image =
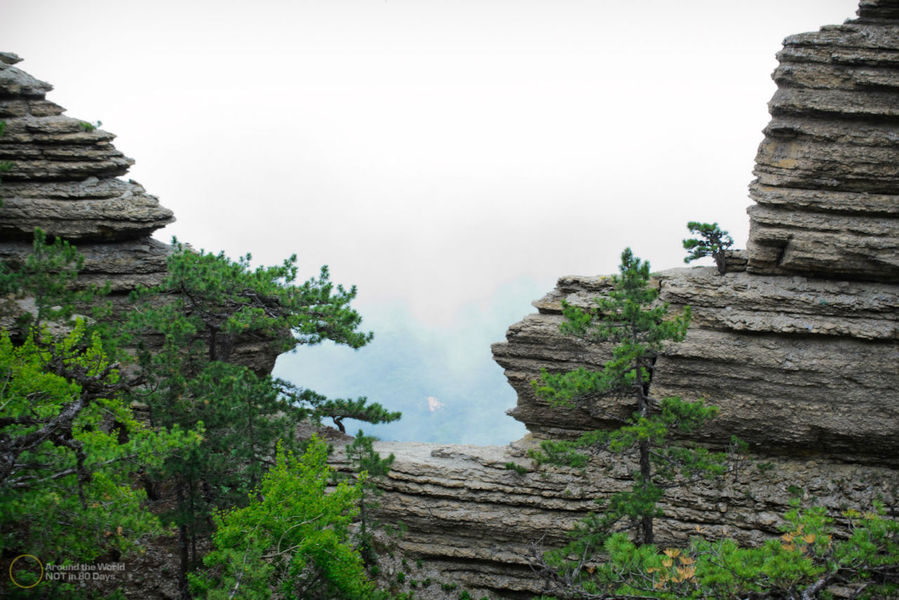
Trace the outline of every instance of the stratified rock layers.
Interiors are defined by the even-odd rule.
[[[126,293],[138,285],[154,285],[165,275],[165,259],[171,248],[149,238],[152,232],[174,221],[171,211],[163,207],[136,182],[118,179],[134,163],[111,144],[115,136],[88,123],[63,115],[64,109],[44,98],[53,87],[14,66],[20,59],[13,54],[0,52],[0,120],[5,123],[0,140],[0,162],[4,165],[0,187],[0,259],[14,262],[29,253],[35,228],[42,228],[48,235],[72,241],[87,258],[82,282],[111,283],[114,292]]]
[[[630,471],[637,467],[627,456],[602,455],[584,472],[574,469],[544,467],[535,472],[524,453],[533,441],[526,439],[506,447],[483,447],[379,441],[374,448],[384,456],[392,452],[397,457],[379,499],[379,516],[386,521],[402,522],[404,534],[396,540],[402,550],[423,558],[443,573],[443,580],[508,598],[531,598],[542,591],[543,582],[533,569],[535,552],[562,545],[578,521],[595,509],[595,499],[604,499],[631,486]],[[695,481],[669,491],[661,504],[666,517],[657,521],[656,533],[661,543],[680,544],[699,532],[711,538],[729,536],[743,543],[757,543],[778,533],[778,527],[796,488],[835,514],[844,506],[870,507],[875,498],[892,505],[897,497],[895,472],[891,468],[848,464],[836,460],[798,461],[774,457],[759,467],[751,462],[735,463],[728,474],[716,482]],[[511,461],[529,471],[521,475],[505,467]],[[334,462],[342,465],[342,452],[338,450]]]
[[[40,228],[53,238],[62,238],[72,243],[86,259],[78,280],[79,285],[110,285],[112,304],[120,310],[128,310],[128,293],[140,286],[151,287],[164,280],[172,247],[151,238],[152,232],[174,221],[173,213],[164,207],[137,182],[120,179],[134,162],[111,145],[115,136],[89,123],[63,115],[64,109],[44,98],[52,86],[15,67],[20,60],[15,54],[0,52],[0,120],[4,123],[0,137],[0,199],[0,261],[16,265],[30,253],[35,229]],[[271,371],[278,352],[271,339],[258,336],[243,336],[233,352],[234,360],[262,373]]]
[[[734,434],[766,453],[812,453],[893,462],[899,454],[899,370],[899,285],[755,275],[743,271],[720,276],[710,267],[662,272],[655,281],[662,300],[672,303],[672,311],[690,304],[694,317],[685,342],[672,345],[658,361],[652,392],[659,397],[677,395],[688,399],[705,398],[721,408],[720,417],[702,433],[708,441],[724,444]],[[633,405],[617,398],[599,398],[584,402],[578,410],[559,410],[536,398],[530,384],[544,368],[555,373],[582,366],[598,370],[609,357],[609,347],[582,343],[559,332],[562,300],[585,307],[610,284],[608,278],[565,277],[554,292],[535,304],[540,311],[509,328],[507,342],[494,345],[494,354],[520,398],[512,414],[540,436],[571,436],[589,429],[612,426],[631,415]]]
[[[769,105],[772,118],[758,152],[750,195],[757,204],[750,208],[749,271],[759,273],[796,273],[826,277],[899,282],[899,34],[894,2],[863,2],[859,10],[860,20],[788,37],[778,57],[780,64],[772,76],[779,87]]]
[[[656,396],[703,397],[721,407],[721,416],[705,435],[708,441],[722,443],[734,433],[765,453],[812,453],[894,464],[899,453],[899,194],[899,25],[895,1],[864,1],[857,20],[786,38],[774,77],[779,87],[769,106],[772,118],[759,149],[750,194],[757,204],[749,209],[751,228],[746,264],[719,278],[709,269],[680,269],[658,275],[660,298],[676,308],[691,305],[695,318],[685,342],[671,346],[659,360],[653,386]],[[613,425],[633,409],[617,400],[595,399],[572,411],[553,410],[534,396],[530,384],[543,370],[562,371],[578,366],[597,368],[607,359],[609,348],[584,345],[558,333],[562,299],[585,307],[609,285],[603,278],[566,277],[550,295],[535,303],[540,312],[509,328],[507,343],[494,345],[494,353],[520,397],[513,414],[539,435],[571,435],[586,429]]]

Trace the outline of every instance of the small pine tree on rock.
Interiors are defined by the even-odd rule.
[[[683,240],[683,248],[689,252],[683,262],[688,263],[703,257],[712,256],[715,260],[720,275],[726,274],[726,252],[734,243],[728,232],[720,229],[717,223],[710,223],[689,222],[687,226],[691,234],[698,237]]]

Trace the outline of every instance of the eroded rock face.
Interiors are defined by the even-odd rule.
[[[379,517],[405,525],[405,534],[396,541],[400,549],[422,558],[442,572],[445,581],[453,581],[470,589],[510,598],[530,598],[542,591],[543,580],[533,571],[535,550],[561,546],[578,521],[595,508],[594,499],[604,499],[631,486],[630,471],[637,467],[630,456],[600,455],[584,474],[576,469],[542,467],[536,472],[524,453],[535,441],[527,438],[511,445],[485,447],[398,442],[379,442],[374,447],[383,456],[392,453],[397,457],[380,498]],[[875,498],[892,505],[898,496],[895,471],[886,467],[855,465],[828,459],[805,461],[774,457],[763,464],[747,459],[733,462],[731,471],[718,481],[690,481],[667,494],[662,505],[666,517],[657,521],[656,533],[660,543],[676,545],[699,533],[712,538],[728,536],[748,545],[779,534],[778,525],[793,496],[791,490],[802,489],[805,497],[838,513],[843,506],[869,507]],[[529,470],[520,475],[504,466],[511,461]],[[336,465],[345,467],[340,447],[333,458]]]
[[[897,196],[899,127],[899,5],[894,1],[862,0],[857,21],[787,38],[775,76],[779,89],[771,104],[772,120],[758,154],[748,253],[734,253],[724,277],[711,268],[682,269],[661,273],[655,281],[664,302],[693,308],[693,320],[686,341],[668,348],[657,364],[654,394],[705,398],[721,407],[720,419],[699,433],[701,441],[723,447],[734,433],[752,444],[753,453],[716,482],[686,482],[666,494],[656,535],[660,544],[678,544],[694,533],[754,543],[774,534],[794,489],[837,514],[844,505],[867,509],[875,498],[895,507],[899,494],[899,201]],[[505,448],[381,442],[376,450],[397,455],[378,510],[384,521],[402,522],[407,529],[398,546],[428,560],[451,582],[504,597],[525,598],[541,593],[541,580],[531,569],[535,548],[557,546],[595,503],[629,486],[633,457],[601,454],[585,472],[546,467],[536,472],[524,452],[543,437],[568,437],[594,428],[615,427],[634,410],[627,402],[596,398],[571,411],[552,409],[534,397],[530,383],[545,368],[556,371],[604,364],[611,348],[586,344],[559,333],[561,299],[585,305],[610,287],[607,277],[562,277],[555,291],[534,303],[539,311],[509,328],[506,343],[493,345],[494,355],[520,397],[512,414],[527,425],[532,435]],[[87,259],[83,281],[110,281],[120,293],[162,278],[169,248],[145,237],[172,218],[139,185],[117,179],[131,162],[112,147],[109,133],[89,130],[43,97],[51,87],[14,67],[15,56],[0,54],[0,118],[8,122],[7,135],[0,139],[0,159],[15,163],[0,187],[0,260],[22,257],[34,226],[76,241]],[[526,468],[525,475],[505,468],[508,461]],[[345,467],[339,448],[333,461]]]
[[[786,38],[774,76],[779,88],[770,104],[772,119],[758,153],[750,194],[757,204],[750,208],[751,231],[745,266],[732,255],[728,275],[718,277],[711,268],[682,269],[661,273],[656,281],[662,299],[675,309],[690,304],[694,316],[686,341],[669,347],[659,360],[653,388],[657,396],[703,397],[721,407],[721,416],[704,434],[707,441],[719,444],[735,433],[766,454],[812,453],[894,464],[899,453],[899,276],[899,21],[895,1],[862,1],[856,21]],[[604,278],[564,277],[553,293],[534,303],[540,312],[509,328],[506,343],[494,345],[494,354],[520,396],[513,414],[538,435],[572,435],[587,429],[611,426],[633,410],[626,402],[597,398],[572,411],[553,410],[535,397],[530,385],[543,368],[559,372],[579,366],[599,368],[607,358],[611,348],[581,343],[558,333],[562,300],[586,307],[610,285]]]
[[[139,285],[156,285],[165,275],[165,260],[172,249],[149,238],[152,232],[174,221],[173,214],[135,182],[118,179],[134,163],[113,146],[114,135],[77,119],[63,115],[65,109],[45,99],[52,86],[13,66],[21,60],[12,53],[0,53],[0,119],[6,123],[0,141],[0,162],[6,164],[0,185],[0,260],[16,262],[29,252],[35,228],[41,228],[51,236],[69,240],[86,256],[86,263],[81,282],[101,284],[110,281],[114,293],[125,294]]]
[[[0,174],[0,261],[14,265],[22,261],[31,252],[34,229],[41,228],[50,236],[64,239],[72,243],[86,259],[77,283],[81,286],[110,284],[111,294],[108,298],[116,310],[123,311],[130,309],[128,294],[139,286],[151,287],[161,283],[167,272],[167,260],[173,251],[172,247],[151,238],[153,232],[174,221],[173,213],[164,207],[137,182],[120,179],[134,162],[112,146],[114,135],[85,122],[64,115],[64,109],[44,98],[53,87],[14,66],[21,60],[12,53],[0,53],[0,121],[6,122],[0,140],[0,164],[7,165]],[[234,350],[233,360],[250,367],[258,373],[270,373],[279,352],[271,337],[242,336]],[[30,310],[27,298],[18,304],[21,310]]]
[[[899,282],[899,81],[899,19],[894,1],[861,2],[858,20],[788,37],[778,57],[780,64],[772,76],[779,87],[769,105],[772,116],[756,159],[755,180],[749,189],[756,206],[750,207],[749,270],[758,273],[796,273],[826,277]]]
[[[694,317],[685,342],[670,345],[658,362],[652,392],[659,397],[677,395],[689,399],[704,398],[722,409],[719,418],[702,432],[707,441],[724,444],[735,434],[767,454],[821,453],[869,461],[894,461],[899,454],[899,369],[899,285],[756,275],[741,271],[720,276],[715,269],[702,267],[664,272],[655,280],[661,299],[671,303],[674,311],[689,304]],[[582,366],[599,370],[610,355],[611,346],[584,343],[560,333],[562,299],[585,308],[609,286],[609,278],[567,277],[560,279],[556,290],[534,304],[540,311],[509,328],[506,342],[493,346],[494,355],[520,397],[512,414],[538,435],[570,437],[589,429],[615,426],[635,410],[628,400],[599,398],[587,401],[577,410],[554,409],[535,397],[530,382],[538,378],[541,370],[564,371]]]

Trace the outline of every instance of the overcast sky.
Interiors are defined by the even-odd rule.
[[[687,220],[718,221],[744,247],[748,232],[746,189],[774,85],[770,78],[783,37],[854,17],[856,2],[848,0],[569,1],[565,0],[333,0],[329,1],[1,0],[0,19],[1,48],[23,56],[22,69],[56,86],[49,98],[67,108],[70,116],[103,123],[102,128],[117,134],[116,147],[137,161],[130,174],[175,213],[179,221],[156,235],[236,256],[250,251],[259,262],[274,263],[296,251],[306,276],[328,263],[335,281],[359,285],[362,314],[392,314],[398,328],[427,328],[450,333],[483,323],[497,342],[506,326],[532,310],[528,302],[551,288],[558,275],[612,273],[625,245],[658,269],[683,265],[681,244]]]

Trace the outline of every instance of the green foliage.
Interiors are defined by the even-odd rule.
[[[226,255],[192,251],[173,239],[176,251],[168,260],[168,276],[161,285],[136,293],[144,322],[180,343],[187,351],[205,353],[208,360],[228,361],[239,335],[269,335],[282,353],[302,344],[316,344],[326,340],[358,348],[369,342],[373,334],[357,331],[362,317],[348,305],[356,296],[355,286],[348,290],[330,282],[327,267],[322,267],[319,277],[296,284],[298,271],[295,254],[278,266],[251,268],[249,254],[233,262]],[[170,301],[161,306],[154,298],[161,295]],[[293,336],[280,335],[289,330]]]
[[[602,447],[607,444],[609,437],[609,432],[597,430],[583,434],[575,440],[542,440],[539,451],[532,449],[528,451],[528,457],[534,460],[539,465],[545,464],[567,466],[574,468],[585,468],[590,458],[582,450],[594,447]]]
[[[709,540],[695,536],[685,549],[670,548],[660,551],[653,545],[637,545],[621,533],[614,534],[604,542],[606,561],[578,573],[583,589],[596,597],[633,598],[657,598],[667,600],[736,600],[746,598],[830,598],[828,587],[837,583],[854,598],[891,598],[899,594],[899,522],[886,517],[882,506],[876,505],[872,512],[844,511],[841,524],[836,525],[821,506],[802,510],[797,507],[785,513],[784,534],[757,547],[742,547],[730,539]]]
[[[79,125],[83,132],[92,132],[102,126],[102,122],[98,120],[99,121],[93,122],[80,121]]]
[[[330,417],[341,432],[345,433],[346,429],[342,419],[349,418],[363,421],[373,424],[392,422],[400,419],[403,413],[389,411],[379,404],[368,404],[367,398],[363,397],[355,399],[331,399],[307,390],[302,396],[303,400],[312,406],[312,418]]]
[[[9,331],[0,332],[0,553],[26,552],[40,557],[43,562],[91,561],[102,555],[139,549],[143,537],[163,531],[158,520],[144,509],[144,492],[133,489],[131,484],[139,471],[160,465],[167,456],[196,447],[200,436],[180,429],[150,430],[137,421],[121,394],[123,386],[117,366],[98,327],[89,327],[84,319],[73,319],[75,302],[93,299],[93,291],[73,292],[70,287],[83,260],[72,247],[59,239],[48,245],[42,231],[35,232],[34,252],[17,268],[4,267],[0,275],[0,291],[11,298],[34,298],[34,311],[23,320],[14,338]],[[48,324],[63,332],[51,335]]]
[[[504,467],[506,470],[510,470],[514,472],[519,476],[523,476],[527,474],[530,470],[526,467],[512,461],[504,463]]]
[[[197,558],[197,539],[211,530],[214,509],[236,506],[219,540],[217,571],[227,578],[224,566],[242,517],[243,504],[272,516],[286,506],[275,492],[298,486],[309,498],[303,502],[330,506],[310,523],[288,522],[259,531],[250,554],[266,544],[288,560],[280,562],[270,553],[252,555],[285,575],[281,592],[311,598],[311,588],[362,598],[369,592],[357,553],[344,543],[353,505],[369,490],[365,473],[354,486],[340,485],[336,494],[325,495],[323,486],[284,479],[302,469],[289,452],[304,445],[294,434],[301,419],[331,416],[385,421],[400,417],[365,399],[335,401],[231,363],[235,346],[244,339],[271,342],[277,352],[329,339],[356,348],[368,342],[372,334],[356,331],[362,319],[348,306],[356,292],[331,284],[324,267],[319,277],[297,285],[294,256],[279,267],[250,269],[248,256],[234,263],[221,254],[194,253],[180,246],[169,262],[169,275],[159,287],[137,291],[122,338],[113,340],[108,311],[91,311],[92,319],[78,318],[108,290],[87,289],[76,280],[84,259],[68,243],[37,232],[33,253],[18,265],[0,265],[0,292],[6,301],[33,299],[33,309],[21,319],[15,332],[2,332],[0,340],[0,552],[26,551],[56,562],[92,560],[106,553],[138,549],[144,536],[163,532],[159,520],[143,510],[146,492],[132,488],[139,476],[154,497],[163,492],[172,510],[163,516],[178,526],[182,597],[187,597],[187,570]],[[117,350],[124,341],[135,347],[137,368],[128,382],[120,380]],[[311,479],[326,477],[322,445],[314,441],[307,467]],[[359,463],[376,476],[393,461],[366,454],[362,448]],[[148,409],[150,428],[136,422],[127,405],[138,401]],[[47,331],[50,323],[66,334],[55,340]],[[274,470],[267,476],[279,440],[283,440]],[[53,593],[73,592],[61,585]]]
[[[383,494],[379,486],[379,481],[386,477],[390,470],[395,459],[392,453],[387,458],[381,458],[380,454],[374,450],[373,443],[377,438],[365,435],[361,429],[357,434],[353,442],[346,447],[347,458],[350,465],[357,476],[360,493],[358,505],[359,511],[359,529],[357,546],[367,567],[371,568],[377,561],[372,529],[380,526],[379,522],[373,518],[373,512],[379,505],[376,498]]]
[[[224,255],[193,251],[175,242],[176,251],[168,260],[168,275],[160,286],[135,292],[130,328],[138,353],[144,387],[135,397],[148,406],[152,425],[167,427],[177,424],[186,429],[205,427],[204,441],[195,451],[174,457],[160,470],[150,474],[154,489],[171,488],[176,507],[168,516],[179,526],[182,595],[186,595],[186,575],[191,564],[197,564],[196,539],[209,534],[209,515],[216,509],[244,503],[247,491],[257,483],[280,439],[287,451],[298,451],[302,444],[293,433],[304,418],[328,414],[385,420],[400,417],[376,404],[366,405],[366,401],[330,401],[310,390],[302,390],[268,376],[259,376],[247,367],[235,365],[234,350],[242,340],[265,340],[278,351],[290,350],[301,344],[316,344],[326,339],[357,348],[371,340],[371,334],[357,331],[362,318],[348,305],[357,292],[332,284],[324,267],[319,277],[296,285],[297,268],[295,255],[279,266],[251,268],[249,255],[233,262]]]
[[[558,554],[557,567],[577,569],[560,558],[573,551],[582,557],[596,551],[614,524],[623,518],[629,519],[647,544],[653,541],[653,519],[659,515],[657,504],[662,496],[661,482],[674,480],[678,476],[711,476],[722,472],[724,456],[696,446],[672,445],[667,441],[671,432],[689,433],[717,414],[717,409],[698,402],[686,402],[678,398],[655,399],[649,396],[656,358],[666,343],[681,341],[686,334],[690,316],[689,306],[679,315],[670,315],[667,303],[658,303],[658,289],[649,285],[650,266],[625,249],[621,257],[620,273],[612,278],[612,288],[606,296],[594,299],[595,308],[585,309],[563,303],[564,320],[560,330],[590,341],[604,341],[616,344],[611,357],[600,372],[583,368],[559,374],[544,373],[533,384],[536,394],[557,406],[575,406],[578,402],[603,396],[632,397],[637,405],[634,415],[617,430],[590,432],[573,441],[544,441],[538,451],[529,454],[539,464],[555,464],[584,468],[590,457],[584,452],[605,449],[620,453],[636,451],[640,469],[633,474],[634,484],[631,490],[613,495],[601,508],[605,513],[602,518],[592,517],[576,532],[574,546]]]
[[[593,395],[606,395],[646,397],[646,389],[652,377],[654,360],[666,342],[676,342],[684,339],[690,318],[689,306],[680,315],[670,316],[668,303],[657,303],[658,289],[649,285],[650,273],[649,263],[636,258],[628,247],[621,255],[620,275],[612,277],[613,288],[606,297],[594,298],[595,308],[586,309],[563,303],[564,322],[559,330],[592,341],[606,341],[616,344],[611,358],[600,372],[582,368],[560,374],[542,373],[541,378],[533,383],[537,395],[558,406],[573,406],[576,400]]]
[[[697,237],[683,240],[683,248],[689,252],[684,260],[685,264],[706,256],[711,256],[715,259],[718,272],[722,275],[726,273],[726,264],[725,260],[726,250],[733,246],[734,241],[728,233],[720,229],[717,223],[710,223],[688,222],[687,226],[690,233]]]
[[[79,324],[68,336],[55,342],[45,333],[41,339],[29,338],[21,346],[14,346],[6,332],[0,334],[0,439],[3,457],[0,472],[0,549],[22,549],[49,560],[91,560],[113,548],[123,552],[132,549],[142,536],[160,532],[158,521],[142,509],[143,494],[130,488],[131,479],[139,469],[158,464],[171,451],[196,446],[196,437],[174,429],[171,433],[150,431],[137,422],[116,393],[118,375],[104,354],[98,339],[85,339],[83,326]]]
[[[362,481],[352,485],[344,482],[324,493],[333,474],[327,464],[327,445],[314,438],[302,456],[298,457],[278,447],[275,466],[263,476],[259,488],[251,495],[247,506],[222,512],[215,516],[216,530],[213,539],[215,549],[204,558],[207,572],[191,576],[194,597],[264,599],[276,594],[281,598],[311,600],[318,598],[368,598],[372,592],[372,585],[367,581],[360,556],[349,543],[349,530],[361,492]]]
[[[717,408],[675,398],[651,399],[654,360],[665,341],[679,341],[685,332],[689,313],[671,319],[648,285],[649,269],[627,251],[622,256],[622,276],[613,279],[614,289],[590,311],[565,305],[566,322],[561,329],[589,340],[607,340],[619,344],[602,371],[594,372],[585,369],[563,374],[545,374],[533,384],[537,394],[555,405],[570,406],[605,395],[634,396],[638,410],[623,426],[614,431],[590,432],[575,440],[546,441],[529,455],[539,464],[556,464],[584,468],[591,452],[601,448],[616,452],[636,452],[640,465],[630,490],[614,494],[576,528],[569,546],[544,554],[544,566],[549,569],[548,584],[558,596],[629,600],[659,598],[664,600],[770,598],[831,598],[828,586],[839,584],[855,598],[899,597],[899,522],[886,517],[880,505],[871,513],[843,512],[843,528],[836,527],[823,508],[801,510],[797,507],[785,514],[784,535],[756,548],[743,548],[730,539],[711,541],[696,536],[687,548],[658,550],[652,543],[651,519],[662,515],[657,504],[668,484],[686,477],[713,477],[724,472],[726,455],[695,446],[671,443],[670,435],[691,433],[717,414]],[[624,517],[640,527],[636,541],[613,528]],[[734,448],[746,447],[738,440],[731,440]],[[802,490],[791,485],[791,492],[798,496]],[[762,472],[771,465],[759,465]]]
[[[6,264],[0,270],[0,293],[9,300],[30,297],[34,303],[34,310],[18,316],[18,326],[24,336],[29,331],[36,333],[49,321],[71,326],[72,318],[80,307],[91,312],[93,317],[104,316],[106,307],[98,302],[109,291],[109,287],[84,286],[76,287],[75,282],[85,260],[69,242],[56,238],[51,242],[40,228],[35,229],[32,250],[21,263]],[[99,329],[93,318],[88,326],[92,331]],[[109,338],[104,334],[103,342],[109,350]]]
[[[202,428],[206,432],[199,447],[169,458],[163,469],[153,472],[154,477],[164,480],[172,477],[184,487],[183,502],[172,515],[177,523],[187,524],[190,530],[198,534],[206,531],[207,517],[214,509],[242,503],[248,491],[254,488],[269,465],[276,441],[280,440],[295,450],[300,444],[293,431],[306,412],[292,402],[290,397],[281,393],[277,383],[268,377],[260,377],[245,367],[215,361],[208,363],[196,377],[190,379],[182,396],[165,407],[174,413],[161,421],[186,428]],[[158,402],[154,401],[152,406],[159,408]]]

